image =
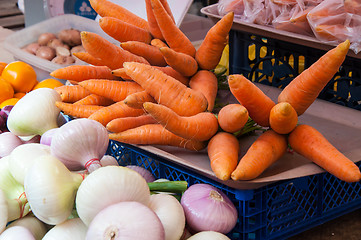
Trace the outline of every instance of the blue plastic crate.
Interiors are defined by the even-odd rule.
[[[189,169],[170,162],[156,155],[131,145],[121,143],[114,141],[110,141],[107,154],[114,156],[118,161],[120,165],[129,165],[129,164],[141,166],[151,171],[156,178],[164,178],[175,181],[180,180],[184,180],[188,182],[189,186],[198,183],[208,183],[222,190],[232,201],[238,210],[239,219],[237,224],[233,230],[228,234],[230,238],[236,240],[258,240],[285,239],[301,232],[359,208],[361,205],[361,183],[348,183],[341,181],[329,174],[325,173],[277,182],[257,189],[247,190],[242,190],[231,188],[221,183],[203,176]]]
[[[229,36],[229,62],[230,74],[243,74],[252,81],[281,88],[283,88],[302,71],[310,66],[322,56],[326,51],[276,39],[268,38],[261,35],[234,30],[231,30]],[[327,85],[320,94],[318,98],[356,109],[361,110],[361,59],[347,56],[339,71]]]

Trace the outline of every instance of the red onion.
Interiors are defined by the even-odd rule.
[[[110,205],[99,212],[93,219],[88,228],[86,238],[87,240],[104,239],[143,240],[164,240],[165,238],[164,228],[160,220],[154,212],[146,206],[138,202],[121,202]]]
[[[0,157],[4,157],[10,154],[14,148],[15,149],[18,146],[22,144],[23,144],[22,140],[16,135],[11,132],[5,132],[0,134]]]
[[[181,199],[181,204],[184,210],[186,218],[186,221],[190,229],[195,232],[206,231],[214,231],[226,234],[230,232],[235,227],[238,216],[237,210],[229,198],[219,189],[209,184],[194,184],[185,191]]]
[[[51,140],[53,136],[55,133],[59,128],[52,128],[54,129],[50,129],[46,131],[42,136],[41,134],[40,143],[42,144],[50,146],[51,144]]]
[[[139,173],[146,181],[147,182],[151,182],[155,181],[155,178],[150,171],[142,167],[135,165],[127,165],[126,167],[131,169]]]

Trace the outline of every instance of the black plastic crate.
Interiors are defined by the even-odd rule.
[[[283,88],[302,71],[307,68],[320,58],[326,51],[276,39],[268,38],[261,35],[234,30],[231,30],[229,36],[229,61],[230,74],[242,74],[249,78],[250,80],[279,88]],[[355,109],[361,110],[361,59],[351,57],[347,56],[339,71],[327,85],[320,94],[319,98],[325,100]]]
[[[235,205],[238,211],[238,221],[234,229],[229,233],[229,237],[233,240],[257,240],[286,239],[310,228],[314,227],[359,208],[361,204],[361,183],[347,183],[336,178],[328,173],[324,173],[298,178],[281,181],[257,189],[245,190],[235,189],[201,175],[194,170],[183,167],[156,155],[132,145],[125,144],[114,141],[110,141],[107,154],[114,156],[122,166],[131,164],[141,166],[151,171],[156,178],[164,178],[176,181],[181,180],[187,181],[189,186],[198,183],[208,183],[222,190],[232,201]]]

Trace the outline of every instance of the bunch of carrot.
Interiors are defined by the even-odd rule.
[[[280,94],[279,103],[275,103],[250,81],[241,75],[229,75],[228,80],[229,88],[239,103],[226,105],[216,112],[214,107],[219,86],[214,70],[220,60],[228,39],[228,34],[232,26],[234,14],[230,11],[210,29],[200,47],[196,49],[187,37],[176,25],[171,11],[166,0],[146,0],[147,21],[136,16],[125,9],[107,0],[90,0],[92,7],[102,17],[99,22],[103,31],[121,43],[119,47],[94,33],[82,31],[81,38],[86,52],[76,54],[80,59],[90,64],[82,66],[75,65],[56,70],[51,75],[58,78],[69,80],[74,84],[56,89],[62,97],[62,102],[55,103],[64,113],[76,117],[83,117],[99,121],[109,130],[109,139],[134,144],[170,145],[194,151],[207,150],[211,167],[218,179],[248,180],[256,178],[273,163],[283,156],[289,144],[298,152],[313,160],[321,166],[329,161],[326,157],[321,161],[318,156],[310,156],[301,151],[310,152],[305,144],[299,149],[300,141],[298,136],[308,129],[297,126],[298,118],[315,99],[322,88],[331,78],[342,62],[347,52],[349,44],[345,43],[327,53],[324,57],[300,75]],[[240,157],[239,136],[248,131],[253,131],[257,129],[264,130],[252,145],[244,156]],[[361,175],[355,173],[353,178],[344,181],[356,181]],[[345,179],[337,171],[330,171],[338,177]],[[318,76],[320,82],[316,84],[314,76]],[[300,83],[304,85],[308,89],[301,89]],[[326,72],[320,73],[319,68]],[[342,165],[337,165],[334,170]]]

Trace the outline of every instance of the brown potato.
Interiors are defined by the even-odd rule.
[[[59,56],[70,56],[70,51],[66,48],[61,46],[57,46],[55,50],[56,50],[56,55]]]
[[[42,46],[46,46],[51,39],[54,39],[58,37],[56,35],[52,33],[46,32],[47,33],[43,33],[39,35],[37,42]]]
[[[76,29],[74,29],[70,28],[72,29],[67,29],[61,30],[58,34],[58,38],[64,43],[70,46],[71,47],[79,45],[81,45],[81,40],[80,31]]]
[[[51,62],[62,65],[69,65],[75,63],[75,59],[73,57],[69,56],[63,56],[59,55],[57,56],[51,60]]]
[[[72,47],[70,51],[71,51],[71,54],[79,52],[85,52],[86,51],[82,45],[77,45],[79,46]]]
[[[56,53],[54,49],[50,47],[46,46],[40,46],[36,52],[36,56],[37,56],[44,59],[48,60],[52,60],[56,55]]]
[[[35,55],[36,53],[36,52],[40,46],[41,45],[36,42],[32,43],[31,43],[25,46],[23,49],[28,52]]]
[[[56,38],[57,39],[52,39],[48,42],[47,46],[51,47],[55,49],[58,47],[63,47],[69,49],[70,49],[70,47],[62,42],[60,39]]]

